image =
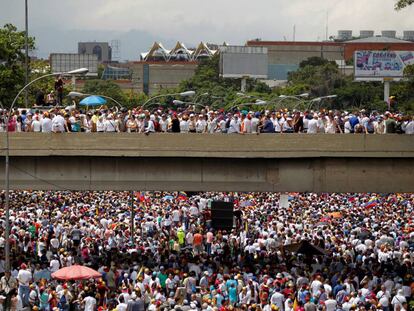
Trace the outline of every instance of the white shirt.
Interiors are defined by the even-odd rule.
[[[84,301],[84,311],[94,311],[95,309],[96,303],[96,299],[90,296],[86,297],[85,297],[83,301]]]
[[[107,132],[116,132],[117,130],[116,121],[112,120],[105,120],[104,123],[104,131]]]
[[[318,131],[318,120],[316,119],[311,119],[313,120],[309,120],[308,125],[308,129],[307,133],[310,134],[316,134]]]
[[[52,128],[53,132],[64,132],[65,130],[65,119],[60,115],[56,115],[52,120]]]
[[[246,118],[245,118],[243,122],[243,128],[245,133],[252,133],[252,121],[250,119]]]
[[[42,132],[49,133],[52,131],[52,120],[50,118],[46,117],[44,117],[41,121],[41,128]]]
[[[58,269],[59,271],[60,266],[60,262],[58,260],[54,259],[52,261],[51,259],[50,265],[50,269],[52,273],[57,271]]]
[[[36,120],[33,120],[32,124],[33,132],[41,132],[41,125],[40,121],[35,119]]]
[[[169,122],[166,118],[166,120],[161,119],[159,122],[160,128],[162,132],[167,132]]]
[[[184,120],[181,120],[180,123],[180,132],[183,133],[188,133],[189,129],[189,125],[188,121]]]
[[[19,282],[19,285],[28,286],[29,286],[30,282],[32,279],[32,274],[30,271],[21,269],[18,273],[17,278]]]
[[[271,297],[270,302],[275,305],[280,309],[278,310],[283,311],[284,307],[284,295],[279,292],[275,292]]]
[[[255,117],[253,117],[251,121],[251,125],[252,133],[256,134],[258,131],[258,129],[259,119]]]
[[[205,132],[206,126],[207,126],[207,122],[203,119],[201,120],[197,120],[196,125],[196,131],[197,133],[201,133]]]
[[[325,301],[325,303],[326,311],[335,311],[336,309],[337,304],[336,300],[332,299],[329,299]]]
[[[228,129],[228,133],[240,133],[240,122],[237,118],[237,121],[236,119],[232,119],[230,123],[230,125]]]
[[[402,303],[406,302],[406,298],[403,296],[398,294],[394,296],[391,302],[391,303],[394,307],[394,310],[396,310],[398,305],[403,309],[402,307]]]
[[[98,119],[96,123],[96,128],[97,132],[103,132],[105,128],[104,126],[104,122],[103,121]]]
[[[414,134],[414,120],[411,120],[405,127],[405,134]]]
[[[155,126],[153,121],[151,120],[148,121],[148,125],[145,129],[145,132],[155,132]]]

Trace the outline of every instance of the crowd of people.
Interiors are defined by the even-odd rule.
[[[331,194],[291,193],[287,195],[272,193],[206,193],[118,192],[22,191],[10,193],[11,213],[11,273],[6,273],[4,255],[0,261],[0,306],[5,310],[116,310],[120,311],[153,310],[197,310],[304,311],[367,310],[404,311],[412,308],[414,231],[413,222],[414,194]],[[234,203],[235,217],[233,228],[228,230],[211,227],[210,206],[213,200],[222,200]],[[89,266],[101,274],[100,278],[81,281],[57,281],[50,274],[74,264]],[[306,240],[318,251],[303,254],[289,250],[289,245]],[[1,208],[0,249],[4,249],[5,243],[4,233],[5,217]],[[4,192],[1,199],[4,204]]]
[[[130,110],[124,109],[111,109],[104,107],[93,110],[76,109],[74,105],[66,109],[53,109],[44,112],[34,109],[30,111],[21,109],[15,111],[7,121],[3,112],[0,119],[0,130],[5,131],[7,126],[8,132],[98,132],[163,133],[218,133],[241,134],[278,133],[306,133],[310,134],[323,133],[333,134],[337,133],[382,134],[398,133],[403,134],[414,134],[414,115],[406,115],[387,111],[382,114],[375,111],[369,112],[364,110],[351,112],[334,110],[324,111],[308,111],[268,110],[259,112],[238,109],[228,112],[206,108],[198,112],[195,106],[186,109],[170,110],[157,109],[152,111],[139,108]]]

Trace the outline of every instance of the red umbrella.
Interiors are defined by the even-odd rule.
[[[82,280],[94,278],[100,278],[102,275],[98,272],[90,268],[84,266],[76,265],[72,265],[74,266],[65,267],[53,273],[52,272],[52,277],[59,280]]]

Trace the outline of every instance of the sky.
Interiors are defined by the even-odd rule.
[[[357,37],[359,30],[373,30],[378,34],[383,30],[396,30],[398,35],[402,35],[402,30],[414,30],[414,6],[397,12],[393,8],[395,0],[213,0],[72,0],[68,1],[46,0],[29,0],[29,35],[36,37],[36,57],[47,58],[51,52],[77,52],[77,41],[106,41],[119,40],[119,52],[116,56],[123,60],[139,60],[139,53],[147,51],[154,41],[161,41],[166,48],[170,48],[178,41],[184,42],[188,48],[195,46],[201,41],[220,44],[224,42],[241,46],[249,39],[260,38],[264,40],[292,40],[294,24],[296,29],[296,41],[312,41],[325,39],[327,19],[329,35],[336,35],[339,29],[352,30]],[[0,25],[11,23],[24,30],[24,0],[0,0]]]

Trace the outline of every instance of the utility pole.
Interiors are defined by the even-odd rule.
[[[29,82],[29,68],[28,41],[28,0],[25,0],[25,84],[26,86]],[[28,92],[28,91],[26,88],[25,95],[25,105],[26,109],[29,105]]]
[[[130,191],[130,202],[131,208],[130,217],[131,215],[130,224],[130,234],[131,242],[133,246],[135,245],[134,240],[134,220],[135,216],[134,199],[134,191]]]

